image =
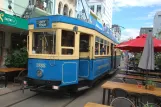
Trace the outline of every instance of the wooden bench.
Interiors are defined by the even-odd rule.
[[[94,103],[88,102],[84,107],[112,107],[110,106],[105,105]]]
[[[7,86],[8,82],[8,73],[13,72],[21,71],[22,72],[26,70],[25,68],[0,68],[0,72],[5,73],[5,88]]]

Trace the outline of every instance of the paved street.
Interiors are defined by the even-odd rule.
[[[101,103],[102,97],[102,92],[101,85],[108,79],[104,79],[93,88],[91,89],[85,90],[87,91],[82,91],[80,95],[76,95],[72,97],[66,96],[62,96],[62,94],[60,93],[40,93],[32,92],[28,90],[26,90],[24,94],[23,94],[21,90],[4,95],[1,95],[0,97],[0,101],[1,107],[36,107],[84,107],[84,105],[88,102],[92,102]]]

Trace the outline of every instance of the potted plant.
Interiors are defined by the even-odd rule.
[[[146,85],[147,89],[152,90],[154,90],[156,85],[152,80],[147,80]]]

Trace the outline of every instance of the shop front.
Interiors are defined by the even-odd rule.
[[[28,21],[22,18],[15,16],[10,15],[3,12],[0,12],[0,66],[4,66],[5,58],[10,51],[11,50],[20,48],[26,45],[26,40],[28,32]]]

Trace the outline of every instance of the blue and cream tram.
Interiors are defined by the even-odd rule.
[[[28,86],[34,89],[43,88],[49,89],[58,90],[65,88],[69,88],[73,87],[77,88],[81,83],[85,86],[89,86],[94,81],[106,74],[111,70],[115,68],[119,65],[120,61],[120,51],[113,48],[117,43],[114,37],[113,37],[97,28],[93,25],[78,19],[73,18],[65,16],[56,15],[54,16],[49,16],[33,18],[29,19],[29,25],[28,48],[28,52],[29,56],[28,63],[28,75],[24,83]]]

